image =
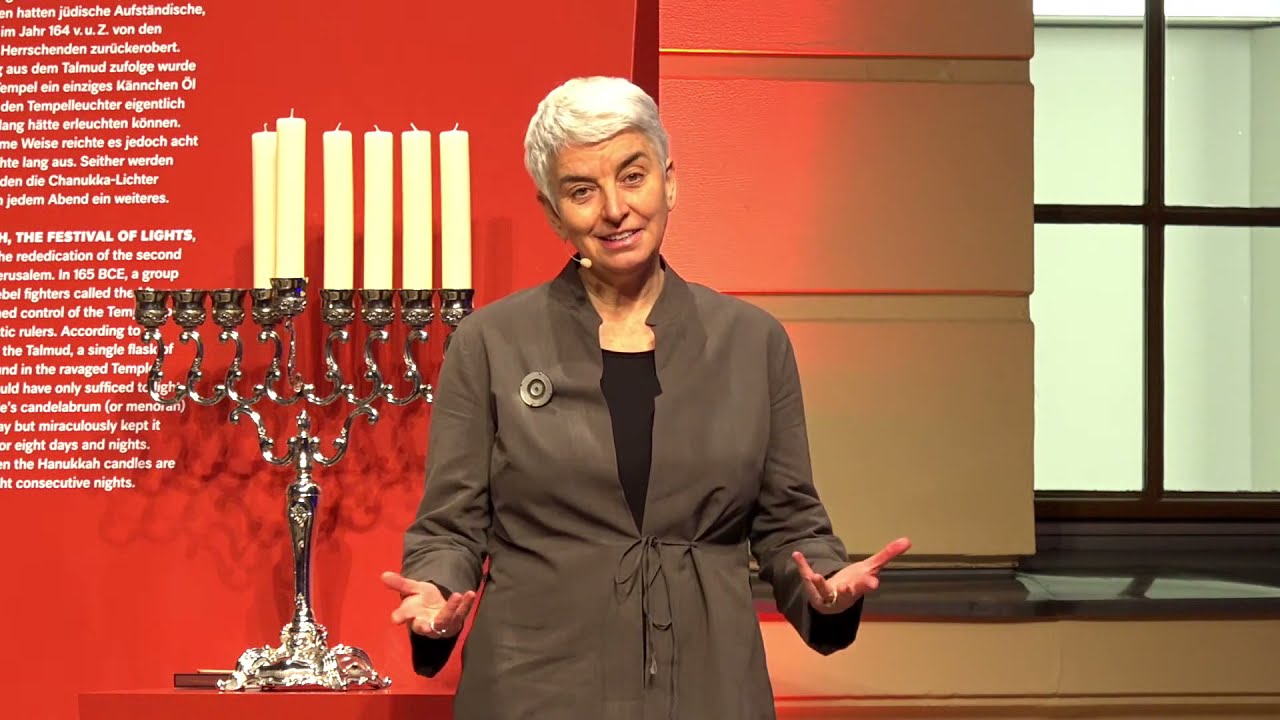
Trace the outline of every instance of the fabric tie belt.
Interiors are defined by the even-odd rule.
[[[702,543],[665,539],[649,535],[635,539],[621,553],[615,578],[615,588],[629,595],[635,586],[639,585],[642,616],[643,654],[643,685],[648,688],[659,670],[654,643],[654,631],[672,631],[671,652],[667,667],[671,685],[670,716],[675,717],[677,650],[678,641],[675,635],[670,588],[662,558],[662,548],[678,548],[691,553],[697,584],[702,585],[702,574],[698,566],[699,549],[713,549],[720,551],[736,551],[741,554],[742,562],[746,562],[745,543],[732,544]],[[655,602],[655,591],[659,596]]]

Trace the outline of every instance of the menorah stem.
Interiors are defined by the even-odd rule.
[[[355,687],[386,688],[391,681],[377,672],[367,654],[359,648],[346,645],[328,646],[327,629],[316,620],[311,589],[314,525],[321,492],[312,475],[316,464],[333,463],[319,454],[319,439],[312,434],[309,412],[302,410],[297,417],[298,434],[289,440],[290,453],[280,458],[270,453],[270,443],[257,413],[246,406],[239,406],[232,416],[233,420],[243,414],[254,419],[265,456],[271,464],[291,465],[295,477],[286,489],[286,512],[293,563],[293,615],[280,632],[280,646],[252,648],[243,653],[230,677],[217,683],[221,690],[288,688],[306,689],[320,687],[332,690],[343,690]],[[353,413],[344,426],[343,449],[346,435]],[[365,407],[363,414],[376,415],[376,411]]]
[[[311,568],[314,531],[314,522],[320,496],[320,487],[312,481],[309,449],[303,448],[298,455],[295,480],[287,487],[287,505],[286,514],[289,524],[293,561],[294,591],[294,613],[289,629],[296,634],[303,634],[316,623],[311,592]]]

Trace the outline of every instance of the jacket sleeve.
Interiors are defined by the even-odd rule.
[[[490,523],[489,478],[490,458],[496,427],[490,389],[490,371],[482,336],[474,325],[465,320],[456,329],[443,359],[430,422],[425,488],[417,513],[404,539],[402,575],[410,579],[433,582],[446,593],[478,590]],[[409,630],[414,671],[430,678],[447,663],[458,637],[440,640],[421,636]]]
[[[761,489],[751,529],[751,546],[760,568],[760,578],[771,585],[776,605],[809,647],[825,655],[844,648],[854,641],[862,613],[863,598],[846,611],[835,615],[823,615],[811,607],[792,553],[799,550],[816,572],[829,577],[850,563],[843,543],[834,534],[829,516],[814,487],[800,380],[792,344],[784,328],[775,321],[769,341],[770,430]]]

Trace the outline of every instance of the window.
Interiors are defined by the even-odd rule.
[[[1036,95],[1035,289],[1030,304],[1036,331],[1036,512],[1039,518],[1152,519],[1280,518],[1280,120],[1280,0],[1035,0],[1035,51],[1030,72]]]

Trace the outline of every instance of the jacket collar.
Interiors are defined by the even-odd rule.
[[[696,309],[692,288],[661,258],[660,267],[665,274],[663,287],[646,321],[653,329],[656,342],[655,363],[662,392],[656,400],[655,421],[670,413],[669,404],[672,391],[680,391],[689,369],[704,357],[707,341],[706,330]],[[600,373],[602,359],[598,334],[602,319],[591,303],[575,262],[570,260],[551,283],[550,293],[575,329],[561,338],[564,347],[575,358],[589,364],[592,373]],[[655,449],[664,442],[676,442],[669,438],[665,439],[655,431]]]
[[[660,256],[660,271],[664,273],[663,287],[646,321],[649,325],[657,327],[672,323],[691,314],[694,302],[692,290],[673,268]],[[597,327],[602,321],[590,300],[580,274],[577,262],[569,260],[551,284],[552,295],[593,327]]]

